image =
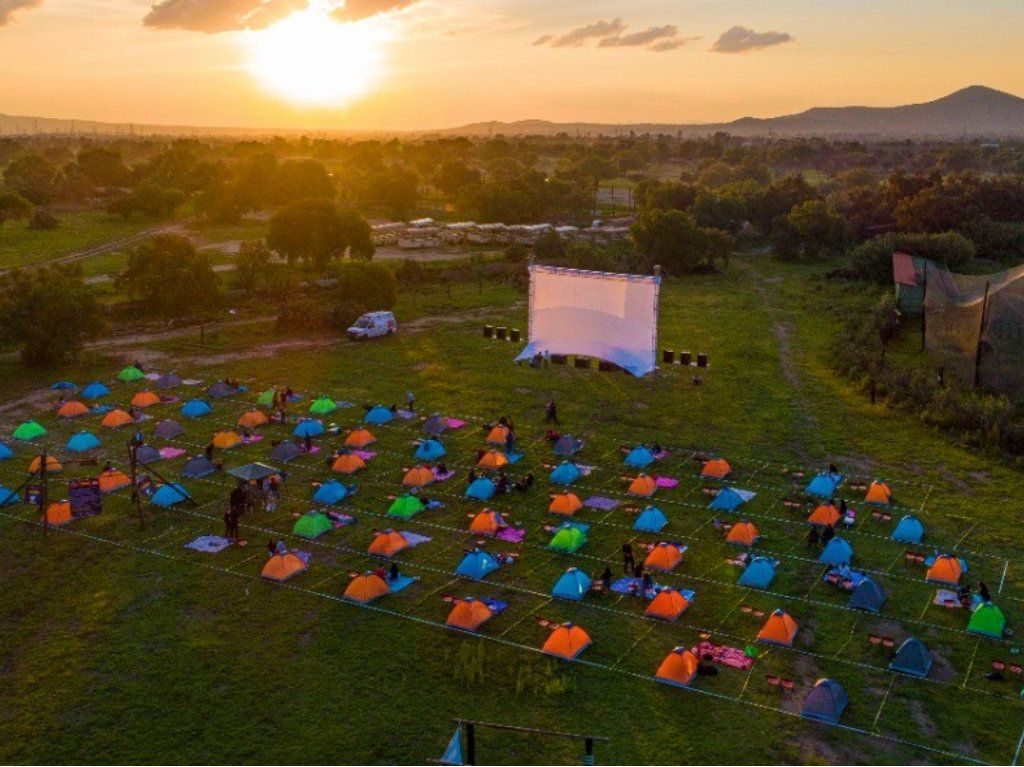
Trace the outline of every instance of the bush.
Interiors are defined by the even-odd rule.
[[[395,276],[388,267],[378,264],[359,262],[348,262],[332,266],[328,272],[329,276],[337,280],[334,290],[335,300],[339,306],[346,303],[364,305],[367,311],[390,310],[397,302],[398,284]]]
[[[59,225],[59,219],[47,210],[40,208],[36,208],[32,214],[26,227],[33,230],[51,230],[56,229]]]
[[[974,258],[976,253],[974,244],[960,233],[948,232],[942,234],[913,233],[909,234],[891,233],[874,238],[852,250],[850,254],[850,266],[855,276],[861,279],[881,283],[891,283],[893,279],[892,256],[893,252],[904,252],[944,264],[952,271],[964,266]]]

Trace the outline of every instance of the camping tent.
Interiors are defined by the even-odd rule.
[[[9,505],[13,505],[21,502],[20,495],[16,492],[7,488],[0,484],[0,508]]]
[[[133,419],[126,411],[119,409],[114,409],[105,414],[101,422],[101,426],[108,428],[118,428],[132,423]]]
[[[59,473],[63,471],[63,467],[56,457],[51,454],[47,454],[45,463],[46,469],[48,473]],[[27,470],[29,474],[39,474],[43,466],[42,455],[36,455],[30,462]]]
[[[337,504],[346,498],[349,493],[348,488],[343,484],[334,480],[330,480],[320,485],[313,494],[313,502],[319,504],[327,506]]]
[[[573,526],[568,526],[560,529],[556,532],[549,544],[548,548],[566,553],[574,553],[580,549],[587,541],[587,537],[585,533],[577,527]]]
[[[324,513],[315,511],[311,511],[301,515],[295,523],[292,530],[293,534],[310,540],[314,540],[333,529],[333,525],[329,517]]]
[[[715,497],[709,505],[708,509],[723,511],[732,512],[739,508],[746,500],[745,496],[733,488],[727,487],[721,490]]]
[[[32,441],[44,436],[48,433],[46,429],[34,420],[30,420],[20,424],[13,432],[13,438],[22,441]]]
[[[431,462],[438,460],[446,455],[446,450],[440,441],[436,439],[428,439],[421,442],[417,447],[413,456],[418,460]]]
[[[738,581],[739,585],[752,588],[767,589],[775,578],[776,572],[776,567],[772,560],[765,557],[755,557],[748,564],[741,575]]]
[[[766,643],[791,647],[798,630],[798,624],[790,615],[781,609],[776,609],[769,617],[757,636],[758,641]]]
[[[458,600],[450,612],[446,620],[446,626],[467,631],[476,631],[495,614],[485,602],[468,597]]]
[[[908,544],[920,544],[924,536],[924,526],[918,518],[912,515],[907,515],[901,518],[893,532],[891,537],[895,541]]]
[[[107,386],[99,382],[92,382],[85,387],[81,393],[81,397],[88,399],[99,399],[110,395],[110,391]]]
[[[120,381],[128,383],[137,381],[142,379],[145,377],[142,371],[132,365],[130,365],[122,369],[117,376]]]
[[[753,523],[746,521],[742,521],[732,525],[725,538],[726,542],[735,545],[747,547],[751,547],[755,545],[759,538],[759,532],[757,528]]]
[[[160,461],[162,457],[157,449],[149,445],[140,445],[136,451],[136,459],[139,464],[146,465],[152,464]]]
[[[652,451],[645,446],[636,446],[627,455],[625,459],[626,465],[635,468],[641,469],[646,467],[655,461],[655,457]]]
[[[424,422],[423,429],[424,433],[434,437],[439,436],[450,428],[447,419],[439,415],[432,415]]]
[[[258,410],[248,410],[238,419],[237,424],[240,428],[254,429],[266,424],[269,420],[265,414]]]
[[[874,580],[867,578],[860,583],[854,590],[848,603],[848,607],[874,613],[878,613],[887,598],[885,592]]]
[[[964,561],[950,555],[943,554],[935,557],[926,574],[926,578],[928,582],[954,586],[958,585],[961,577],[966,568]]]
[[[498,533],[502,528],[507,526],[501,514],[495,511],[484,509],[475,515],[472,520],[469,528],[471,532],[482,535],[492,536]]]
[[[181,502],[191,497],[185,489],[179,483],[170,483],[172,484],[160,486],[151,498],[151,502],[156,505],[163,507],[169,507]]]
[[[682,560],[682,552],[676,545],[666,542],[660,542],[651,549],[644,562],[644,567],[648,569],[664,572],[668,572],[672,570],[680,564]]]
[[[830,503],[818,505],[807,519],[808,524],[824,527],[833,527],[840,521],[841,517],[839,510],[835,505]]]
[[[566,623],[554,629],[542,646],[543,653],[566,659],[574,659],[591,644],[591,639],[583,629],[571,623]]]
[[[302,439],[316,437],[324,434],[325,430],[322,422],[315,419],[305,419],[298,423],[292,433],[294,437]]]
[[[175,388],[182,385],[182,379],[177,375],[173,373],[168,373],[159,377],[156,382],[156,386],[159,388],[166,389]]]
[[[350,475],[366,467],[365,461],[358,455],[354,453],[343,453],[336,458],[332,465],[332,471],[348,475]]]
[[[842,481],[842,476],[838,474],[828,473],[820,473],[813,478],[804,489],[807,494],[824,498],[831,498]]]
[[[627,491],[629,495],[640,497],[651,497],[655,492],[657,488],[655,480],[652,477],[642,474],[632,480]]]
[[[257,398],[256,404],[262,406],[271,406],[274,402],[276,391],[275,389],[266,389]]]
[[[309,412],[316,415],[327,415],[334,411],[338,408],[337,404],[330,398],[326,396],[321,396],[310,405]]]
[[[77,386],[74,382],[68,381],[58,381],[51,385],[51,390],[72,390],[77,388]]]
[[[730,464],[724,459],[716,458],[708,461],[704,464],[701,473],[702,477],[710,479],[723,480],[732,470]]]
[[[402,484],[406,487],[421,488],[430,485],[436,481],[434,474],[428,467],[420,465],[408,470],[404,475]]]
[[[144,409],[160,403],[160,398],[153,392],[147,390],[136,393],[132,398],[130,404],[134,407]]]
[[[844,564],[848,564],[852,561],[854,552],[851,545],[843,538],[836,536],[829,541],[824,548],[819,556],[818,561],[823,564],[835,566]]]
[[[500,424],[492,427],[489,431],[486,439],[486,443],[501,446],[505,446],[507,443],[507,439],[509,432],[509,428]]]
[[[373,601],[389,593],[390,589],[384,580],[374,573],[366,573],[355,577],[350,581],[344,592],[343,597],[349,600],[365,604]]]
[[[1006,619],[999,607],[990,602],[981,602],[974,608],[967,627],[967,631],[997,639],[1002,638],[1006,625]]]
[[[62,526],[71,522],[74,518],[71,512],[70,502],[66,500],[50,503],[45,513],[45,522],[51,526]]]
[[[262,463],[256,462],[243,465],[229,470],[227,474],[247,482],[259,482],[280,473],[277,469]]]
[[[829,679],[819,679],[805,699],[800,713],[803,717],[833,724],[837,724],[848,703],[848,698],[845,689],[836,681]]]
[[[558,465],[551,473],[549,477],[549,481],[555,484],[570,485],[582,475],[577,465],[569,460]]]
[[[659,532],[667,525],[668,521],[664,513],[656,507],[652,506],[647,506],[637,517],[634,523],[634,530],[651,533],[655,533]]]
[[[485,477],[480,477],[470,484],[465,493],[465,497],[472,499],[483,501],[487,501],[493,496],[496,491],[496,486],[491,480]]]
[[[364,428],[357,428],[349,433],[344,441],[344,446],[352,448],[363,449],[376,442],[376,439],[370,431]]]
[[[573,493],[564,490],[553,497],[548,509],[550,513],[568,516],[573,515],[584,506],[578,496]]]
[[[582,442],[576,438],[570,435],[563,435],[558,438],[553,447],[554,454],[563,457],[570,458],[581,450],[583,446]]]
[[[697,675],[699,662],[696,656],[690,649],[682,647],[675,647],[661,663],[655,673],[655,679],[665,683],[680,686],[688,686]]]
[[[368,548],[368,553],[389,558],[397,554],[406,549],[410,546],[409,542],[401,532],[392,530],[385,530],[375,535],[374,539]]]
[[[155,437],[166,440],[171,440],[176,438],[184,433],[183,427],[175,421],[170,419],[167,419],[157,424],[153,432]]]
[[[505,454],[501,451],[496,449],[492,449],[484,452],[477,462],[477,467],[487,470],[496,470],[501,469],[509,465],[509,460]]]
[[[591,589],[592,582],[590,577],[584,572],[573,566],[560,576],[551,591],[552,596],[575,601],[581,601]]]
[[[380,425],[388,423],[395,419],[395,413],[389,409],[378,405],[367,412],[364,418],[365,423],[376,425]]]
[[[500,567],[498,560],[489,553],[480,549],[475,549],[465,554],[455,571],[457,575],[478,580],[482,579]]]
[[[865,502],[874,505],[889,505],[891,501],[892,491],[886,483],[876,480],[871,483],[866,494]]]
[[[187,461],[181,469],[181,476],[191,479],[198,479],[209,475],[217,471],[217,466],[204,456],[195,456]]]
[[[58,417],[65,418],[76,418],[89,414],[89,408],[81,402],[73,400],[65,403],[57,410]]]
[[[410,494],[405,494],[396,498],[391,505],[387,513],[388,517],[398,518],[406,520],[425,510],[425,506],[417,496]]]
[[[917,677],[924,678],[928,676],[933,660],[931,652],[923,642],[913,637],[908,637],[899,647],[892,661],[889,665],[889,670]]]
[[[648,605],[644,614],[649,617],[656,617],[664,620],[675,621],[689,607],[689,600],[675,589],[666,587],[658,591],[654,598]]]
[[[292,460],[302,454],[302,450],[294,442],[288,441],[283,441],[274,447],[270,454],[270,459],[285,462]]]
[[[195,419],[209,414],[212,410],[211,406],[203,400],[199,399],[192,399],[184,404],[180,410],[181,414],[186,417]]]
[[[237,393],[238,389],[234,388],[223,381],[217,381],[206,389],[204,393],[208,396],[214,399],[219,399],[227,397]]]
[[[98,485],[101,492],[107,494],[115,492],[131,485],[131,478],[123,471],[111,468],[101,472],[98,478]],[[173,493],[173,490],[168,491]]]
[[[220,449],[231,449],[242,443],[242,438],[238,433],[231,430],[224,430],[215,433],[212,440],[214,447]]]
[[[277,582],[283,582],[305,571],[308,567],[305,561],[294,552],[276,553],[269,557],[261,572],[261,577]]]
[[[10,447],[0,441],[0,460],[6,460],[12,458],[14,454]]]
[[[101,442],[95,435],[88,431],[79,431],[70,437],[66,443],[65,448],[68,452],[75,453],[87,452],[100,446]]]

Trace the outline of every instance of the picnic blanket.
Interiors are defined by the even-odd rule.
[[[231,544],[229,540],[220,536],[210,535],[203,535],[184,545],[187,548],[206,553],[217,553],[230,546]]]
[[[180,402],[180,397],[173,395],[167,395],[159,397],[161,404],[174,404]]]
[[[583,505],[589,508],[605,511],[612,511],[620,505],[620,501],[601,496],[591,496],[584,501]]]
[[[403,536],[411,548],[415,547],[428,542],[433,539],[429,536],[426,536],[406,531],[400,531],[402,536]]]
[[[670,451],[663,449],[657,453],[654,453],[653,456],[656,461],[662,460],[670,455]]]
[[[187,452],[183,449],[172,447],[163,447],[158,451],[161,458],[166,460],[173,459],[183,456]]]
[[[400,575],[388,584],[391,593],[396,593],[403,590],[418,580],[418,578],[409,576]]]
[[[332,522],[333,527],[338,528],[350,525],[356,522],[355,517],[351,515],[332,511],[327,513],[327,515]]]
[[[869,576],[863,572],[855,570],[848,570],[848,576],[840,575],[840,567],[833,567],[828,569],[822,577],[822,581],[829,582],[829,575],[836,575],[841,579],[836,585],[844,589],[843,580],[847,580],[851,583],[849,590],[855,589],[861,585],[865,580],[868,580]]]
[[[365,461],[369,461],[376,457],[377,453],[373,451],[357,450],[353,451],[353,454]]]
[[[256,443],[264,439],[263,435],[254,434],[246,437],[242,437],[242,443],[247,445]]]
[[[525,528],[506,527],[500,530],[495,536],[496,538],[507,542],[520,543],[525,539],[526,532]]]
[[[437,467],[433,467],[432,472],[434,477],[437,482],[442,482],[455,476],[456,471],[450,470],[444,473],[440,472]]]
[[[195,386],[200,385],[203,383],[201,379],[183,379],[181,384],[188,386]]]
[[[446,422],[449,428],[455,430],[463,428],[467,422],[464,420],[452,418],[447,418]]]
[[[413,411],[402,409],[398,409],[395,414],[400,418],[404,420],[409,420],[414,418],[418,415]]]
[[[655,476],[654,478],[656,486],[663,489],[672,489],[678,486],[679,482],[677,479],[665,476]]]
[[[629,595],[639,595],[642,579],[631,577],[621,577],[613,582],[610,588],[611,592]],[[642,594],[643,598],[649,600],[653,599],[662,587],[654,582],[652,587]],[[680,593],[684,595],[689,601],[694,596],[694,592],[689,592],[680,590]]]
[[[354,403],[347,401],[341,401],[335,403],[337,408],[342,409],[347,409],[355,407]]]
[[[701,641],[690,650],[702,661],[707,660],[719,664],[742,670],[748,670],[754,665],[755,659],[747,656],[743,649],[722,645],[716,645],[707,641]]]
[[[593,472],[595,468],[594,466],[579,464],[577,462],[576,467],[582,476],[589,476]]]
[[[957,592],[946,589],[938,589],[933,600],[933,604],[949,608],[958,609],[963,607],[959,599]],[[973,610],[976,606],[982,602],[981,597],[977,594],[972,594],[972,600],[971,609]]]

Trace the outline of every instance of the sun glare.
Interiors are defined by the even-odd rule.
[[[263,87],[284,98],[299,103],[328,106],[345,104],[367,92],[380,77],[381,49],[385,36],[383,27],[371,21],[340,23],[331,19],[323,8],[313,6],[305,11],[294,14],[264,30],[248,33],[246,40],[248,51],[248,69]]]

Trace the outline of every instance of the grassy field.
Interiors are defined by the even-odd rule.
[[[20,221],[0,227],[0,263],[5,267],[20,267],[37,265],[82,250],[135,234],[153,226],[155,222],[138,219],[127,221],[100,211],[87,211],[59,215],[60,225],[54,230],[30,230]]]
[[[313,483],[331,476],[323,458],[342,438],[327,436],[320,454],[291,462],[281,509],[242,520],[249,546],[207,556],[183,547],[199,534],[220,534],[228,482],[223,473],[184,483],[198,505],[147,510],[142,530],[123,491],[106,498],[103,514],[45,534],[27,505],[1,509],[0,666],[7,704],[0,708],[0,762],[419,762],[440,757],[456,716],[610,736],[598,749],[598,762],[872,762],[1015,762],[1024,719],[1019,679],[986,681],[992,659],[1014,660],[1015,644],[967,634],[967,613],[932,605],[935,589],[888,536],[899,516],[912,510],[926,523],[926,550],[952,551],[968,560],[971,583],[984,578],[1013,626],[1020,622],[1024,580],[1014,528],[1020,474],[917,423],[872,405],[831,371],[832,338],[842,317],[875,301],[874,292],[821,277],[827,266],[795,267],[744,256],[726,274],[673,280],[662,291],[661,345],[711,355],[703,386],[692,385],[689,372],[673,367],[648,380],[562,367],[536,370],[511,364],[517,348],[480,337],[483,322],[526,328],[525,296],[502,287],[459,286],[452,297],[428,287],[404,297],[396,310],[404,331],[394,338],[363,344],[277,337],[269,326],[239,326],[213,333],[202,346],[194,336],[162,340],[144,349],[150,368],[212,381],[229,374],[251,387],[248,395],[217,401],[211,415],[192,422],[177,415],[180,404],[155,405],[143,430],[171,415],[187,427],[177,446],[198,453],[215,429],[230,428],[263,387],[289,384],[305,395],[300,413],[322,392],[354,404],[327,417],[346,431],[362,418],[361,404],[402,402],[409,388],[423,410],[467,419],[467,426],[443,437],[456,477],[426,491],[445,505],[401,523],[384,517],[421,433],[418,419],[376,428],[378,455],[353,480],[359,490],[343,507],[358,520],[311,543],[290,535],[295,516],[309,509]],[[805,545],[805,515],[780,503],[830,462],[856,478],[883,477],[896,491],[892,522],[879,522],[849,494],[859,522],[844,535],[855,548],[855,567],[870,572],[889,596],[879,617],[850,610]],[[525,456],[512,474],[537,473],[536,488],[489,502],[527,532],[523,544],[485,541],[487,551],[517,553],[517,560],[477,584],[452,572],[473,541],[466,518],[483,505],[463,499],[464,478],[485,438],[482,426],[504,414],[514,417]],[[549,590],[566,567],[619,570],[622,541],[651,544],[661,539],[688,545],[682,566],[656,581],[697,592],[691,607],[674,625],[643,618],[644,605],[632,597],[590,595],[581,604],[551,600]],[[41,410],[50,379],[111,379],[135,352],[124,347],[116,358],[92,357],[78,368],[31,375],[12,364],[0,367],[3,434],[30,416],[51,430],[45,442],[58,452],[70,433],[88,427],[105,441],[99,457],[123,464],[125,433],[100,428],[96,414],[68,424]],[[597,494],[623,501],[612,512],[580,511],[576,519],[590,525],[587,544],[574,556],[549,552],[548,473],[555,459],[544,439],[543,404],[554,395],[564,430],[586,440],[579,461],[595,468],[573,488],[581,498]],[[736,470],[730,482],[758,493],[739,516],[759,526],[759,552],[780,559],[779,576],[767,592],[739,588],[733,550],[723,542],[692,459],[695,450],[724,455]],[[765,647],[750,673],[724,667],[685,690],[654,683],[652,674],[668,651],[707,635],[740,649],[751,643],[769,611],[785,607],[802,626],[793,649]],[[365,551],[375,532],[388,526],[431,537],[430,542],[398,555],[402,571],[420,580],[366,609],[339,600],[350,574],[377,564]],[[644,503],[627,497],[621,446],[655,439],[671,452],[650,471],[680,480],[653,498],[671,521],[660,537],[633,532],[631,511]],[[479,742],[479,761],[509,763],[579,762],[573,743],[488,734]],[[869,644],[868,633],[925,640],[937,658],[928,681],[893,676],[885,652]],[[809,723],[794,715],[816,678],[840,680],[851,698],[840,729]],[[475,637],[445,630],[446,594],[491,597],[510,604]],[[595,641],[574,664],[555,661],[537,653],[546,635],[535,618],[578,622]],[[311,569],[281,587],[258,578],[270,536],[312,553]],[[217,455],[227,468],[266,457],[287,429],[271,425],[261,442]],[[0,484],[17,486],[36,448],[19,443],[14,459],[0,463]],[[113,401],[124,405],[141,386],[113,383]],[[766,673],[795,680],[791,696],[765,683]],[[160,474],[176,480],[184,458],[155,465]]]

